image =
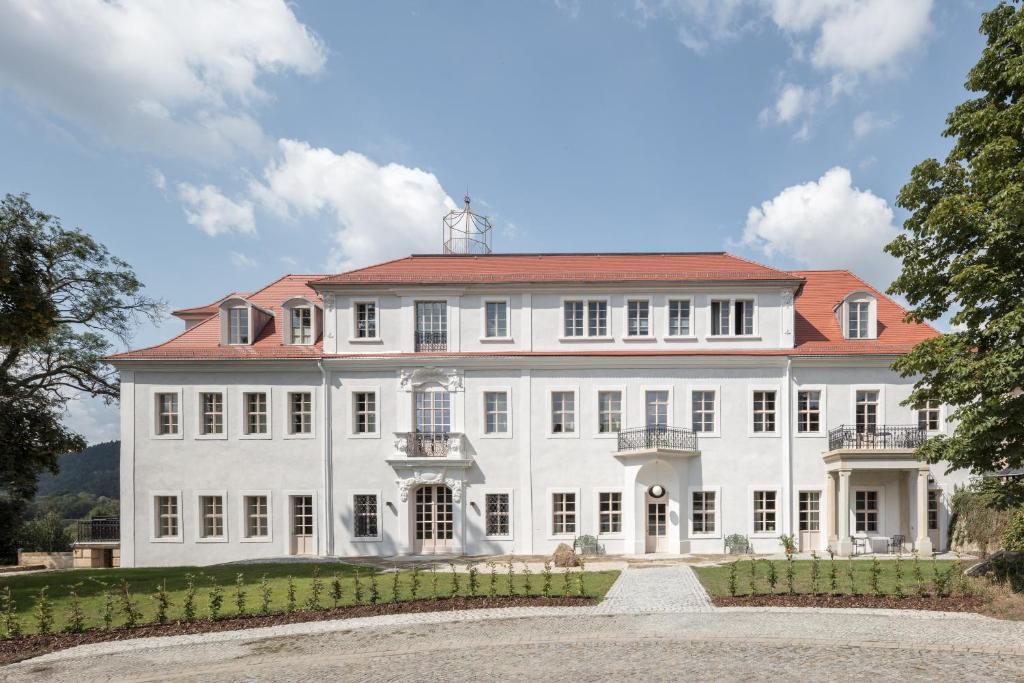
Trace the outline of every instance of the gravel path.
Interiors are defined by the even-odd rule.
[[[596,613],[607,614],[667,612],[672,613],[701,612],[713,609],[708,595],[691,568],[685,565],[678,564],[671,566],[656,566],[628,569],[623,571],[602,602],[593,608]]]

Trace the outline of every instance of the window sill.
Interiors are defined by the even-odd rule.
[[[282,438],[286,440],[312,440],[316,438],[316,434],[311,432],[312,433],[298,433],[292,434],[286,433]]]
[[[246,543],[269,543],[273,541],[272,537],[268,535],[269,536],[260,537],[256,536],[252,537],[244,537],[238,538],[239,542]]]
[[[383,339],[379,337],[365,338],[351,337],[347,339],[349,344],[383,344]]]
[[[218,434],[196,434],[194,437],[195,440],[227,440],[227,433],[220,433]]]
[[[375,432],[371,433],[353,433],[349,434],[348,438],[353,439],[380,439],[381,437],[380,432]]]
[[[710,540],[721,539],[722,537],[720,533],[693,533],[691,532],[688,537],[692,540]]]
[[[625,335],[622,339],[623,342],[654,342],[658,341],[657,337],[653,335]]]
[[[749,538],[764,539],[771,539],[778,540],[778,532],[760,532],[754,533],[752,532],[749,536]]]
[[[150,543],[183,543],[183,537],[179,535],[174,537],[150,537]]]
[[[709,341],[759,341],[762,339],[760,335],[707,335],[706,339]]]
[[[183,439],[183,432],[179,432],[175,434],[151,434],[151,439],[156,440],[179,440]]]
[[[291,346],[310,347],[315,346],[315,342],[304,343],[298,342],[287,342],[282,345],[287,346]]]
[[[354,543],[377,543],[382,542],[383,539],[381,535],[376,537],[352,537],[351,541]]]
[[[514,540],[514,537],[511,535],[485,535],[483,540],[502,541],[508,542]]]
[[[662,339],[667,342],[694,342],[699,341],[695,335],[667,335]]]
[[[600,540],[624,540],[624,534],[620,532],[618,533],[604,533],[606,534],[599,533],[595,536]]]
[[[499,344],[506,343],[504,344],[514,343],[514,337],[480,337],[479,340],[480,343],[490,343]]]
[[[600,439],[616,439],[619,433],[615,432],[605,432],[607,433],[598,432],[593,435],[593,438]]]
[[[713,438],[721,438],[721,433],[717,431],[713,432],[694,432],[698,439]]]
[[[503,432],[499,433],[482,433],[479,438],[486,439],[512,439],[514,435],[510,432]]]
[[[196,538],[196,543],[227,543],[229,539],[225,536],[220,537],[200,537]]]
[[[796,438],[824,438],[826,435],[826,433],[822,431],[816,432],[794,432],[793,435]]]
[[[565,337],[563,336],[558,339],[559,342],[570,343],[602,342],[610,342],[614,341],[614,338],[610,336],[579,336]]]
[[[773,432],[755,432],[751,431],[747,433],[749,438],[777,438],[781,436],[781,433],[777,431]]]
[[[241,440],[271,440],[273,436],[269,433],[247,434],[241,434],[237,437]]]
[[[554,433],[552,432],[547,434],[547,438],[554,439],[579,439],[579,432],[564,433],[566,432],[558,433]]]

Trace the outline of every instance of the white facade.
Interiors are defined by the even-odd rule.
[[[884,551],[887,538],[902,533],[908,549],[927,537],[936,549],[947,547],[944,498],[967,476],[917,462],[902,448],[862,442],[829,451],[829,430],[857,423],[857,392],[873,392],[876,425],[918,425],[918,411],[901,405],[913,383],[891,371],[892,354],[796,354],[794,299],[800,283],[705,283],[693,285],[617,284],[409,286],[317,285],[323,300],[323,353],[315,359],[117,358],[122,378],[122,565],[129,566],[201,564],[302,553],[347,556],[441,552],[459,554],[543,554],[582,535],[595,536],[605,553],[721,553],[726,535],[744,534],[758,553],[778,551],[780,534],[796,535],[804,550],[848,552],[851,534]],[[709,428],[696,434],[696,449],[654,441],[649,448],[620,447],[618,429],[600,432],[601,396],[618,400],[620,430],[656,425],[689,431],[697,421]],[[417,302],[442,302],[446,324],[440,350],[416,351]],[[738,334],[712,335],[712,301],[751,302]],[[443,413],[416,409],[417,401],[448,401],[433,457],[415,451],[416,432]],[[800,391],[818,391],[816,431],[798,430]],[[202,435],[204,401],[220,394],[223,432]],[[265,394],[265,433],[246,434],[248,400]],[[583,336],[566,336],[567,302],[584,301]],[[687,333],[670,335],[670,309],[684,300],[690,315]],[[292,402],[308,395],[309,431],[294,432]],[[603,302],[605,329],[587,327],[590,301]],[[920,480],[933,494],[933,510],[922,518]],[[161,420],[171,408],[178,412],[173,432]],[[573,428],[557,431],[555,406]],[[703,399],[703,423],[695,415],[695,398]],[[662,498],[650,498],[653,485],[665,489]],[[491,410],[492,434],[485,429],[487,405]],[[367,304],[376,312],[369,334]],[[311,504],[311,519],[295,517]],[[936,427],[949,430],[943,413]],[[435,391],[447,398],[417,396]]]

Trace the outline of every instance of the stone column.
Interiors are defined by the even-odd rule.
[[[836,511],[838,524],[836,550],[837,555],[845,557],[852,555],[852,544],[850,538],[850,478],[851,474],[850,470],[839,470],[839,494],[838,506]]]
[[[824,502],[825,512],[824,520],[825,524],[824,528],[827,545],[834,551],[836,551],[836,541],[838,540],[836,532],[836,508],[835,479],[831,473],[826,473],[825,478],[825,498]]]
[[[915,547],[919,556],[923,557],[930,556],[933,551],[931,540],[928,534],[927,518],[928,482],[929,470],[919,470],[917,474],[916,500],[917,510],[917,538]]]

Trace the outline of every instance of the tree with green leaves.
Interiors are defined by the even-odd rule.
[[[951,405],[956,428],[952,435],[929,438],[920,450],[921,457],[932,463],[947,461],[951,468],[966,468],[977,474],[1024,465],[1024,298],[1024,12],[1018,2],[1003,3],[983,16],[980,29],[988,41],[977,64],[970,71],[965,86],[975,96],[956,107],[948,117],[944,136],[953,139],[953,146],[943,163],[931,158],[916,165],[896,204],[910,212],[903,233],[885,247],[889,253],[902,260],[902,270],[888,292],[904,296],[910,305],[909,318],[918,322],[935,321],[949,314],[953,332],[923,342],[894,363],[901,375],[918,377],[907,404],[919,405],[930,398]],[[1003,505],[1024,499],[1024,480],[1004,489]]]
[[[85,440],[60,423],[69,400],[80,395],[117,400],[119,389],[116,371],[102,360],[113,350],[113,341],[127,342],[134,327],[141,318],[156,320],[162,316],[163,304],[146,296],[132,268],[82,231],[65,229],[57,218],[32,208],[26,195],[6,195],[0,202],[0,560],[13,556],[16,535],[25,507],[35,493],[39,474],[46,470],[56,473],[59,455],[82,450]]]

